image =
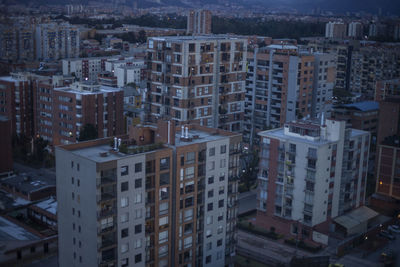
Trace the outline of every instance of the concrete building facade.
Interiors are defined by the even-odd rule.
[[[247,44],[247,40],[243,38],[221,35],[223,36],[167,37],[153,37],[148,39],[147,61],[148,73],[148,98],[150,119],[155,120],[161,118],[170,118],[178,124],[189,122],[216,128],[240,132],[243,128],[244,97],[245,87],[245,68]]]
[[[278,232],[298,239],[298,233],[301,233],[301,238],[307,242],[327,245],[327,238],[316,238],[325,235],[331,230],[330,223],[332,219],[364,204],[370,136],[368,132],[352,129],[346,129],[344,121],[326,120],[322,118],[320,123],[305,120],[288,123],[282,128],[258,133],[262,137],[259,168],[259,204],[258,202],[256,224],[269,230],[273,228]]]
[[[235,251],[236,208],[238,163],[241,136],[219,130],[191,125],[186,129],[176,131],[172,121],[135,128],[130,134],[133,139],[123,140],[121,145],[116,144],[117,150],[110,146],[110,139],[100,139],[88,142],[56,147],[57,179],[57,192],[58,205],[59,255],[61,266],[115,265],[123,266],[220,266],[232,264]]]
[[[187,21],[187,29],[186,33],[189,34],[199,35],[204,34],[211,34],[212,18],[212,16],[211,11],[207,10],[192,10],[188,12]]]

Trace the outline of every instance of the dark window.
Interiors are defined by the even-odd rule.
[[[121,192],[128,191],[128,186],[129,188],[128,183],[128,181],[124,182],[122,182],[121,185]]]
[[[138,178],[140,179],[135,179],[135,188],[141,188],[142,186],[142,178]]]
[[[218,239],[220,240],[217,240],[217,245],[218,247],[222,245],[222,239]]]
[[[226,145],[222,145],[220,148],[220,154],[225,154],[226,152]]]
[[[215,147],[211,148],[210,148],[209,152],[209,156],[214,156],[215,154]]]
[[[49,249],[48,248],[48,243],[44,243],[43,248],[44,246],[44,253],[48,253]]]
[[[142,225],[140,224],[136,225],[135,226],[135,234],[141,233],[142,229]]]
[[[135,166],[135,173],[141,172],[142,170],[142,163],[136,163]]]
[[[211,255],[210,255],[206,257],[206,263],[211,263]]]
[[[170,181],[168,180],[170,180],[170,176],[169,172],[165,173],[160,174],[160,186],[164,185],[168,185]]]
[[[32,253],[35,253],[36,248],[34,247],[36,246],[32,246],[30,249],[31,254]]]
[[[209,198],[213,197],[213,193],[214,191],[213,190],[209,190],[208,193],[208,198]]]
[[[78,162],[77,167],[78,172],[80,169],[80,164]]]
[[[21,259],[22,258],[22,254],[20,250],[18,250],[17,253],[17,259]]]
[[[207,207],[207,211],[212,211],[213,209],[213,203],[209,203]]]
[[[74,177],[71,178],[71,183],[74,184]]]
[[[208,184],[210,184],[214,183],[214,177],[212,176],[208,178]]]
[[[142,254],[139,254],[135,255],[135,263],[138,263],[142,261]]]
[[[224,200],[219,200],[218,205],[219,209],[220,208],[224,207]]]
[[[121,238],[127,237],[129,234],[129,229],[127,228],[123,229],[121,231]]]

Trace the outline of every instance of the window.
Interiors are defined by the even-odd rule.
[[[223,219],[223,213],[220,213],[218,217],[218,221],[222,221]]]
[[[125,213],[121,215],[120,220],[121,218],[121,223],[128,222],[129,220],[129,213]]]
[[[74,177],[71,178],[71,183],[74,184]]]
[[[78,188],[80,185],[80,180],[78,178],[77,183]]]
[[[171,173],[168,172],[160,174],[160,186],[164,185],[168,185],[170,181],[170,174]]]
[[[164,257],[168,255],[168,245],[163,245],[165,246],[160,246],[159,249],[159,255],[160,259],[162,257]]]
[[[140,219],[142,216],[142,209],[136,209],[135,212],[135,219]]]
[[[215,169],[215,162],[213,161],[209,163],[209,169],[210,171]]]
[[[142,178],[137,178],[139,179],[135,179],[135,188],[141,188],[142,186]]]
[[[164,228],[168,226],[168,216],[164,216],[166,217],[161,217],[159,220],[159,224],[160,228]]]
[[[211,263],[211,259],[212,261],[211,256],[212,255],[208,255],[206,258],[206,264]]]
[[[220,168],[225,168],[226,166],[226,159],[221,159],[220,162]]]
[[[138,263],[142,261],[142,254],[136,254],[135,257],[135,263]]]
[[[135,200],[135,204],[143,202],[142,201],[142,194],[138,193],[140,194],[136,194]]]
[[[135,226],[135,234],[138,234],[142,232],[142,225],[140,224],[136,225]]]
[[[208,198],[214,197],[213,196],[214,194],[213,193],[214,191],[213,190],[209,190],[208,193]]]
[[[162,215],[166,214],[168,213],[169,203],[167,202],[162,202],[164,203],[160,203],[159,208],[159,214]]]
[[[223,231],[223,226],[220,225],[219,227],[218,225],[217,234],[221,234]]]
[[[186,168],[185,171],[185,179],[190,179],[194,178],[194,167],[188,167],[190,168]]]
[[[185,199],[185,207],[190,207],[194,205],[194,199],[193,197],[189,197]]]
[[[122,166],[121,169],[121,176],[124,176],[129,174],[129,166]]]
[[[211,216],[207,216],[206,221],[207,225],[214,223],[213,222],[213,217]]]
[[[166,231],[160,232],[159,235],[159,244],[163,243],[168,241],[168,230]]]
[[[208,251],[212,249],[212,242],[208,242],[206,245],[206,250]]]
[[[121,199],[121,207],[127,207],[128,205],[128,201],[129,203],[128,198],[129,197],[124,197],[122,198]]]
[[[188,209],[184,211],[184,220],[185,222],[189,221],[193,219],[193,209]]]
[[[128,267],[129,265],[129,258],[125,258],[121,260],[121,267]]]
[[[219,209],[220,208],[224,207],[224,200],[222,199],[223,200],[219,200],[218,205]]]
[[[220,148],[220,154],[225,154],[226,152],[226,145],[222,145]]]
[[[164,158],[160,159],[160,170],[165,170],[169,169],[170,162],[170,158],[168,157],[166,158]]]
[[[217,247],[222,246],[223,239],[219,239],[218,241],[217,239]]]
[[[135,246],[136,250],[137,248],[141,248],[142,246],[142,240],[143,239],[139,238],[135,240]]]
[[[214,156],[215,154],[215,147],[211,148],[209,150],[209,156]]]
[[[124,182],[122,182],[121,185],[121,192],[129,191],[128,190],[128,181]]]
[[[186,155],[186,164],[193,164],[195,161],[195,152],[188,152]]]
[[[222,251],[218,251],[217,254],[217,260],[218,260],[222,259],[223,253]]]
[[[219,195],[225,194],[224,193],[224,186],[220,186],[219,189]]]
[[[213,209],[213,203],[208,203],[207,210],[208,211],[212,211]]]
[[[121,232],[121,238],[124,238],[128,236],[129,235],[129,231],[128,228],[124,228],[126,229],[122,229]]]
[[[160,188],[159,193],[159,200],[165,200],[169,198],[169,188],[167,187],[162,187],[164,188]]]
[[[127,243],[123,244],[121,246],[121,253],[125,253],[128,252],[129,248],[129,244]]]
[[[192,247],[192,236],[190,236],[184,239],[184,247],[185,249],[188,248]]]
[[[32,253],[35,253],[35,246],[32,246],[30,249],[31,254]]]
[[[208,184],[213,184],[214,182],[214,176],[212,176],[208,178]]]
[[[142,163],[136,163],[135,166],[135,173],[141,172],[142,170]]]

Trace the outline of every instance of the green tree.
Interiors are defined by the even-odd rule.
[[[98,134],[97,129],[93,124],[87,123],[89,124],[86,124],[81,128],[79,138],[78,140],[81,141],[85,141],[89,140],[96,139],[98,138]]]

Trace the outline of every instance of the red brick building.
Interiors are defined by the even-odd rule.
[[[0,137],[1,135],[0,142],[0,174],[10,172],[13,170],[12,146],[12,139],[11,120],[4,116],[0,116]]]

